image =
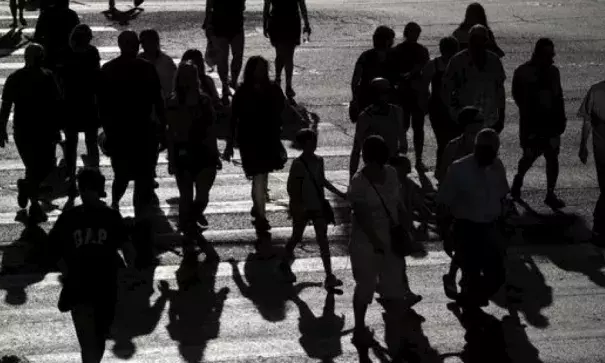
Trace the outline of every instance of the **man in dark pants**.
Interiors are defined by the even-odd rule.
[[[224,103],[228,103],[229,97],[231,93],[230,88],[236,89],[238,80],[243,64],[243,57],[245,41],[244,28],[244,22],[245,0],[207,0],[206,5],[206,15],[203,27],[210,36],[217,52],[217,69],[222,85],[222,97]],[[232,60],[229,73],[229,51],[231,48]]]
[[[406,25],[404,32],[404,41],[393,48],[390,57],[390,70],[393,72],[390,80],[393,85],[396,85],[398,102],[404,112],[404,125],[406,132],[411,125],[413,132],[414,149],[416,161],[415,165],[417,170],[422,171],[426,169],[422,161],[425,134],[424,133],[424,123],[426,107],[428,100],[426,93],[423,89],[422,71],[430,59],[428,49],[417,42],[421,33],[421,28],[417,23],[411,22]]]
[[[107,146],[110,152],[114,178],[112,189],[112,208],[119,209],[119,201],[124,195],[130,180],[134,180],[134,193],[133,202],[135,209],[135,215],[138,219],[152,204],[157,198],[154,192],[154,175],[159,138],[157,124],[153,121],[152,114],[154,110],[161,127],[160,133],[165,133],[166,123],[160,80],[153,64],[137,57],[139,50],[139,39],[134,31],[125,31],[120,34],[118,39],[121,55],[105,64],[101,71],[101,88],[99,100],[102,124],[107,137]]]
[[[439,190],[437,198],[443,219],[450,218],[454,219],[453,236],[456,246],[455,258],[462,271],[461,293],[457,302],[468,312],[475,312],[482,307],[488,305],[489,298],[499,290],[505,279],[502,249],[498,242],[498,223],[503,216],[504,205],[509,190],[505,167],[497,155],[500,143],[497,133],[491,129],[484,129],[477,136],[474,153],[455,162],[451,165]]]
[[[547,38],[542,38],[537,41],[531,60],[518,67],[515,72],[512,83],[512,95],[519,109],[520,118],[519,127],[519,133],[523,155],[519,162],[517,174],[514,179],[511,190],[511,196],[515,199],[520,199],[522,186],[524,177],[539,156],[544,155],[546,162],[547,192],[544,203],[555,210],[565,207],[565,203],[555,195],[555,188],[559,173],[559,163],[558,159],[562,134],[566,127],[566,117],[559,70],[553,63],[555,52],[553,42]]]
[[[593,243],[600,247],[605,247],[605,80],[592,86],[587,93],[581,106],[578,112],[578,116],[584,119],[579,153],[579,157],[582,163],[586,164],[588,159],[588,139],[592,132],[594,158],[600,194],[594,210],[593,231]]]
[[[51,248],[56,254],[60,269],[63,273],[63,287],[58,306],[62,312],[70,311],[81,348],[82,363],[99,363],[102,359],[114,316],[118,286],[118,268],[126,267],[117,250],[121,248],[130,266],[134,258],[134,249],[128,241],[128,233],[120,213],[108,207],[100,198],[105,196],[104,187],[105,179],[98,169],[86,168],[77,175],[77,182],[83,204],[61,214],[49,235],[49,241]]]
[[[32,44],[25,49],[25,67],[11,74],[6,81],[2,94],[2,105],[0,109],[0,146],[4,147],[8,139],[7,127],[11,108],[15,106],[13,125],[15,143],[25,168],[25,179],[18,179],[18,204],[20,208],[25,209],[30,201],[29,222],[34,223],[39,223],[47,221],[47,216],[39,204],[39,193],[41,184],[55,167],[55,136],[59,129],[57,109],[60,98],[59,90],[52,72],[42,68],[44,49],[39,44]]]

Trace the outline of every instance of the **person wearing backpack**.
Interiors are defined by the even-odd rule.
[[[280,267],[287,281],[295,283],[296,277],[290,269],[289,263],[294,257],[293,253],[297,244],[301,242],[305,228],[309,220],[313,221],[321,256],[326,274],[325,287],[331,289],[342,285],[342,281],[336,278],[332,271],[329,246],[327,235],[327,224],[335,223],[334,214],[329,203],[325,198],[324,189],[325,188],[344,199],[347,195],[340,191],[325,178],[325,167],[323,158],[315,154],[317,146],[317,135],[312,129],[302,129],[296,135],[297,144],[302,147],[303,153],[293,161],[289,174],[287,188],[290,199],[289,207],[293,225],[292,236],[286,246],[285,257]]]
[[[208,204],[210,190],[216,177],[217,170],[220,166],[220,162],[216,136],[214,132],[215,115],[212,105],[212,100],[201,91],[200,80],[197,67],[191,60],[179,63],[174,83],[174,91],[168,102],[169,117],[168,121],[169,169],[175,174],[180,196],[179,201],[179,229],[187,235],[196,230],[196,224],[204,227],[208,226],[208,222],[203,213]],[[193,193],[195,187],[195,198]]]

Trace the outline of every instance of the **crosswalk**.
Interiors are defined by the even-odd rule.
[[[336,333],[317,339],[311,348],[300,338],[297,314],[286,314],[293,309],[306,313],[304,303],[320,317],[325,297],[323,290],[313,287],[306,289],[299,295],[302,303],[277,296],[273,302],[262,301],[281,289],[270,282],[273,264],[267,269],[263,262],[245,261],[207,266],[203,261],[198,277],[203,285],[189,291],[179,286],[178,275],[181,270],[180,238],[174,230],[178,206],[178,190],[173,178],[167,172],[166,155],[161,155],[158,168],[160,211],[166,223],[156,234],[154,244],[163,253],[159,267],[152,271],[150,281],[168,280],[172,294],[167,312],[154,312],[152,301],[158,303],[163,300],[157,286],[149,285],[127,293],[144,301],[141,321],[134,323],[134,332],[125,338],[137,347],[131,362],[200,362],[234,362],[253,361],[257,362],[312,361],[310,350],[320,355],[334,354],[334,362],[352,362],[358,359],[349,338],[338,335],[351,329],[353,320],[351,301],[353,283],[346,248],[349,226],[347,202],[330,196],[330,200],[337,212],[340,224],[329,228],[329,239],[333,241],[334,269],[345,281],[344,295],[337,297],[336,310],[316,330],[336,329]],[[16,221],[16,181],[24,171],[11,136],[8,146],[0,152],[0,256],[3,267],[22,272],[0,278],[0,320],[0,354],[5,346],[27,355],[36,363],[66,363],[79,361],[77,341],[68,315],[60,314],[55,308],[60,286],[57,274],[42,275],[19,267],[28,263],[27,258],[18,254],[28,252],[29,236]],[[223,260],[230,257],[244,261],[256,237],[250,222],[250,185],[238,164],[241,159],[236,149],[233,163],[225,163],[211,192],[207,214],[211,226],[205,237],[218,248]],[[348,183],[348,159],[352,142],[352,128],[345,129],[328,119],[320,121],[318,154],[326,159],[327,176],[340,190],[346,190]],[[267,208],[269,220],[273,226],[272,237],[276,244],[286,242],[292,231],[287,215],[288,200],[285,185],[290,161],[301,153],[284,141],[290,160],[283,171],[271,174],[269,183],[271,200]],[[561,162],[560,188],[594,188],[596,181],[593,174],[572,163]],[[299,252],[303,257],[292,266],[295,273],[304,275],[304,281],[323,282],[323,270],[316,248],[310,253]],[[441,339],[436,349],[443,352],[460,350],[464,333],[456,322],[448,321],[444,328],[449,339]],[[533,202],[541,200],[544,187],[543,168],[540,164],[528,174],[525,189]],[[425,316],[431,316],[437,303],[442,304],[439,270],[430,282],[418,287],[433,297],[422,309]],[[23,48],[0,60],[0,88],[10,73],[23,66]],[[436,250],[423,260],[410,260],[410,270],[421,266],[442,269],[449,260],[443,252]],[[367,320],[380,336],[384,333],[379,308],[372,307]],[[97,44],[104,63],[119,53],[116,44]],[[116,341],[107,348],[107,362],[117,362],[127,354],[120,350]],[[122,200],[121,210],[124,216],[133,216],[132,193],[130,189]],[[108,158],[102,157],[101,168],[107,179],[106,189],[109,195],[113,175]],[[516,167],[509,153],[516,153],[516,145],[507,144],[503,146],[510,175]],[[95,34],[117,32],[116,27],[96,25],[91,28]],[[426,151],[427,159],[434,155],[434,139],[429,131]],[[47,231],[59,215],[59,208],[49,212],[50,220],[41,227]],[[305,245],[313,245],[314,233],[311,227],[304,234]],[[32,34],[36,16],[28,16],[29,27],[23,33]],[[576,209],[586,207],[586,201],[580,198],[569,207]],[[131,307],[122,307],[120,318],[133,312]],[[219,293],[220,288],[232,291],[223,301]],[[426,183],[415,171],[411,177],[419,184]],[[439,238],[431,231],[426,240],[435,241]],[[78,154],[85,153],[82,134]],[[60,198],[53,203],[61,208],[66,198]],[[426,176],[434,187],[435,182],[430,171]],[[506,129],[507,139],[517,130]],[[169,54],[178,62],[180,54]],[[9,31],[0,27],[0,36]],[[237,248],[245,251],[244,255],[236,253]],[[247,282],[237,280],[243,274]],[[342,324],[337,317],[344,313]],[[216,303],[208,308],[208,300]],[[570,125],[576,132],[578,125]]]

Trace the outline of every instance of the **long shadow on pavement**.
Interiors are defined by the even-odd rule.
[[[176,274],[178,290],[166,291],[170,299],[170,307],[168,312],[169,322],[166,328],[171,338],[178,343],[178,349],[183,359],[189,363],[195,363],[203,361],[204,354],[208,341],[217,338],[220,330],[220,321],[225,301],[229,292],[229,288],[223,288],[215,293],[216,278],[219,262],[217,258],[207,257],[200,263],[196,254],[185,256]],[[206,254],[211,257],[215,252]]]
[[[299,341],[309,358],[318,359],[323,363],[332,363],[336,358],[342,354],[342,348],[341,339],[345,322],[344,315],[339,316],[335,314],[335,295],[333,291],[327,292],[322,315],[316,316],[305,302],[298,296],[292,297],[292,301],[297,305],[300,314],[299,321],[299,328],[301,335]]]
[[[6,290],[4,299],[7,304],[17,306],[27,303],[27,295],[26,288],[31,285],[36,283],[42,281],[48,270],[48,266],[53,262],[46,258],[47,254],[47,243],[48,235],[40,226],[34,225],[27,225],[18,239],[4,249],[0,269],[0,290]],[[18,275],[13,278],[11,275]]]
[[[401,363],[406,362],[438,363],[443,361],[438,352],[431,345],[423,330],[422,323],[426,320],[412,309],[403,312],[399,311],[390,311],[387,309],[383,314],[383,318],[385,326],[385,340],[388,354],[393,362]],[[376,351],[376,356],[381,356]]]
[[[520,323],[517,313],[513,310],[509,310],[509,315],[500,320],[493,316],[484,312],[471,315],[462,313],[456,305],[452,303],[447,306],[458,319],[466,331],[465,336],[466,345],[461,353],[442,354],[442,358],[457,356],[465,363],[515,363],[519,362],[540,363],[538,351],[529,340],[524,328]]]
[[[291,300],[303,290],[309,287],[316,287],[322,285],[317,283],[303,282],[293,285],[282,281],[280,276],[277,272],[277,260],[268,261],[260,259],[255,253],[251,253],[247,258],[244,267],[244,275],[243,277],[234,259],[229,260],[232,266],[234,281],[243,296],[251,301],[265,320],[273,323],[283,321],[286,317],[286,303]]]

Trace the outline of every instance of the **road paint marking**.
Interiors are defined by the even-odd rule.
[[[427,257],[421,259],[413,258],[406,258],[407,266],[427,266],[447,264],[451,261],[450,257],[443,251],[428,251]],[[308,258],[296,259],[292,266],[293,273],[301,273],[324,272],[323,263],[320,257],[312,257]],[[60,286],[60,273],[56,272],[52,272],[47,274],[42,280],[29,286],[28,289],[39,289]],[[33,275],[27,275],[12,275],[0,276],[0,285],[5,289],[22,285],[24,281],[31,281]],[[174,280],[176,272],[181,266],[175,265],[155,267],[154,276],[154,281],[169,280]],[[331,257],[332,265],[334,270],[351,270],[351,264],[348,256]],[[216,277],[233,277],[233,268],[230,262],[221,262],[218,267]],[[241,274],[244,276],[246,261],[237,262],[237,267]],[[252,264],[265,264],[275,262],[267,261],[253,261]]]
[[[24,18],[27,20],[36,20],[38,19],[38,15],[26,14],[24,14],[23,18]],[[0,15],[0,20],[8,20],[12,21],[13,19],[14,18],[10,15]]]
[[[94,32],[115,32],[119,31],[117,29],[113,27],[101,26],[91,26],[91,30]],[[32,34],[35,32],[35,28],[23,28],[21,33],[28,34]],[[15,29],[7,28],[0,28],[0,34],[4,35],[5,34],[9,33]]]
[[[316,152],[317,156],[328,157],[350,157],[350,146],[338,146],[336,147],[319,147]],[[24,170],[24,164],[19,160],[12,159],[14,160],[0,160],[0,171],[15,170]],[[303,151],[293,149],[289,147],[290,141],[283,141],[289,159],[293,159],[299,156]],[[111,167],[110,159],[102,154],[100,161],[100,167]],[[164,153],[159,156],[158,163],[160,165],[167,165],[167,157]],[[234,152],[233,160],[239,163],[241,160],[239,149],[235,149]],[[84,166],[80,158],[76,161],[79,168]],[[224,147],[220,142],[219,147]]]
[[[100,54],[115,53],[119,55],[120,51],[119,47],[115,46],[102,46],[96,48],[98,49]],[[21,48],[16,50],[11,54],[14,55],[24,55],[25,49]],[[17,64],[25,64],[22,62],[20,63],[14,63]]]

